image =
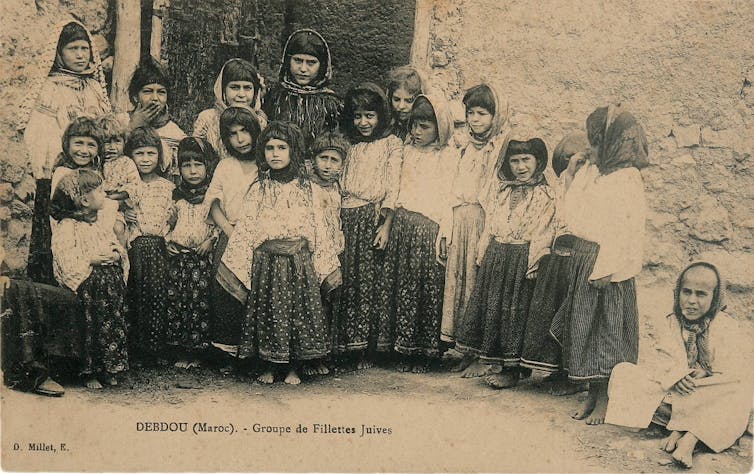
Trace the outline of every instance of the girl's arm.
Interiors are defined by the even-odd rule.
[[[214,224],[217,226],[228,236],[232,234],[234,227],[228,220],[225,214],[222,210],[220,206],[220,202],[218,200],[214,200],[211,205],[210,210],[210,217]]]
[[[113,230],[119,242],[123,248],[127,248],[128,242],[128,238],[126,230],[126,226],[123,221],[117,220],[114,225]]]
[[[539,262],[544,255],[548,254],[554,238],[555,230],[555,198],[554,194],[548,194],[552,190],[543,190],[541,195],[542,201],[541,205],[533,206],[532,212],[538,213],[535,227],[532,232],[529,245],[527,278],[532,279],[536,278]]]
[[[375,235],[373,242],[373,246],[380,250],[384,250],[388,243],[393,221],[395,213],[392,209],[384,208],[380,211],[385,219],[382,225],[379,226]]]

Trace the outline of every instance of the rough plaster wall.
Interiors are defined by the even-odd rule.
[[[740,317],[752,319],[751,302],[754,295],[754,170],[754,89],[744,85],[745,75],[753,83],[754,49],[754,4],[747,1],[694,2],[676,1],[656,2],[647,0],[611,2],[592,0],[539,2],[535,9],[529,1],[463,0],[436,0],[433,11],[430,55],[431,79],[452,98],[461,99],[463,90],[483,80],[493,81],[508,96],[513,112],[512,121],[522,134],[536,134],[544,138],[551,151],[565,134],[584,125],[585,118],[593,109],[608,102],[620,102],[636,115],[647,131],[652,165],[643,171],[649,209],[645,253],[645,268],[639,280],[645,291],[668,287],[679,270],[692,259],[706,258],[721,264],[731,284],[730,305]]]

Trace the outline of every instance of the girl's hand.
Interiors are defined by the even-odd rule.
[[[199,256],[203,257],[207,255],[212,251],[213,247],[213,240],[211,239],[207,239],[201,244],[196,248],[196,251]]]
[[[106,265],[118,262],[121,257],[119,253],[115,244],[111,244],[110,249],[93,257],[90,263],[95,266],[100,265]]]
[[[447,238],[438,236],[435,242],[435,250],[436,258],[437,262],[441,264],[441,265],[445,265],[447,261],[448,255],[447,242]]]
[[[130,124],[130,128],[133,129],[140,127],[148,127],[154,118],[161,112],[162,106],[159,104],[150,102],[148,105],[144,106],[139,102],[131,116]]]
[[[570,177],[574,177],[576,173],[587,161],[587,154],[584,152],[580,152],[571,156],[566,171]]]
[[[10,278],[7,276],[0,276],[0,293],[1,295],[4,290],[9,288],[11,284]]]
[[[610,284],[612,278],[612,274],[604,277],[597,280],[590,280],[590,284],[595,288],[599,290],[601,290],[605,288]]]
[[[690,394],[695,391],[696,386],[693,378],[691,374],[686,376],[675,384],[673,388],[681,395],[686,395]]]
[[[378,229],[373,242],[373,246],[379,250],[384,250],[388,244],[390,229],[384,222]]]
[[[693,371],[690,375],[692,378],[697,379],[704,378],[709,376],[706,370],[701,368],[698,368],[693,370]]]
[[[178,255],[180,252],[171,241],[166,244],[166,249],[169,254],[174,255]]]
[[[137,214],[135,210],[133,209],[128,209],[122,214],[124,214],[124,218],[128,224],[137,224],[138,222]]]
[[[537,278],[538,272],[539,271],[535,270],[526,274],[525,278],[529,280],[534,280]]]

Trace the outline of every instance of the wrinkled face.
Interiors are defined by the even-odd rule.
[[[474,106],[466,109],[466,120],[473,133],[477,135],[481,135],[487,132],[491,128],[493,116],[487,109],[479,106]]]
[[[379,117],[377,111],[371,110],[365,110],[360,108],[355,110],[353,120],[354,126],[361,136],[370,137],[374,132],[378,124]]]
[[[679,300],[681,311],[688,320],[696,320],[704,316],[710,309],[715,289],[718,283],[716,273],[709,268],[701,267],[694,267],[686,272],[680,287]]]
[[[156,171],[158,165],[159,155],[157,147],[149,146],[135,148],[131,157],[135,163],[138,170],[142,176],[150,174]]]
[[[437,130],[437,126],[433,120],[414,120],[412,124],[411,131],[412,137],[413,135],[415,145],[421,147],[429,145],[435,142],[438,136]]]
[[[68,150],[68,154],[73,161],[78,166],[88,166],[98,154],[98,146],[97,142],[93,137],[87,136],[73,136],[69,138]]]
[[[249,81],[230,81],[225,87],[224,93],[225,95],[225,101],[229,106],[250,107],[254,98],[255,90],[254,83]]]
[[[329,183],[337,180],[343,167],[343,157],[337,150],[325,150],[316,155],[314,162],[314,170],[321,179]]]
[[[305,86],[309,85],[317,78],[320,68],[320,60],[314,56],[306,54],[295,54],[291,56],[290,63],[290,71],[293,78],[298,85]]]
[[[241,124],[234,124],[229,129],[230,133],[229,138],[229,142],[233,149],[240,154],[245,155],[251,152],[253,145],[253,138],[250,132]]]
[[[116,158],[123,155],[124,148],[125,144],[123,137],[119,136],[116,137],[112,137],[105,141],[103,146],[104,150],[104,160],[110,160]]]
[[[168,95],[166,86],[156,83],[148,84],[144,86],[139,90],[137,99],[140,104],[145,107],[151,104],[155,104],[160,106],[160,109],[164,109],[167,102]]]
[[[181,164],[180,169],[181,178],[185,182],[191,185],[198,185],[202,183],[206,177],[207,171],[205,164],[199,161],[194,160],[190,160]]]
[[[524,182],[532,178],[537,166],[536,158],[530,154],[517,154],[510,157],[509,162],[511,171],[516,180]]]
[[[391,96],[391,106],[393,110],[397,115],[400,121],[404,122],[409,119],[411,110],[415,99],[415,95],[410,93],[406,89],[401,87],[394,91]]]
[[[81,196],[81,205],[85,208],[92,211],[97,211],[103,208],[105,203],[106,195],[103,185],[101,185],[96,188]]]
[[[91,48],[89,42],[83,39],[70,42],[62,47],[60,54],[65,68],[78,73],[85,71],[88,68],[91,56]]]
[[[265,145],[264,149],[265,159],[270,168],[274,170],[278,170],[287,167],[290,163],[290,148],[287,142],[277,139],[270,139]]]

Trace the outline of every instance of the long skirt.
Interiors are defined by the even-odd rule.
[[[203,349],[207,347],[210,341],[210,291],[212,255],[200,256],[192,250],[168,256],[167,321],[166,342],[170,345],[177,346],[187,349]]]
[[[242,323],[245,311],[245,302],[241,302],[225,290],[221,284],[217,282],[216,278],[221,259],[227,246],[229,238],[226,234],[222,233],[217,242],[212,260],[210,294],[210,298],[212,311],[210,337],[212,342],[219,344],[221,347],[236,346],[240,343]]]
[[[522,366],[549,372],[556,372],[562,367],[561,352],[561,347],[550,333],[553,318],[563,302],[567,294],[571,249],[574,237],[569,235],[565,235],[557,238],[553,244],[551,253],[543,257],[540,262],[527,323],[522,354]]]
[[[397,212],[393,225],[386,253],[384,270],[382,279],[380,324],[378,349],[395,351],[406,355],[421,354],[434,357],[441,355],[440,336],[445,269],[436,259],[435,244],[439,229],[439,225],[421,214],[400,208]]]
[[[468,306],[460,323],[457,333],[456,347],[459,351],[478,355],[481,362],[501,364],[505,367],[518,367],[520,362],[530,303],[534,287],[534,282],[525,278],[528,267],[529,243],[501,243],[493,239],[487,247]]]
[[[456,323],[461,318],[470,298],[477,275],[476,258],[479,240],[484,226],[485,212],[479,204],[464,204],[453,209],[453,225],[451,241],[448,251],[448,258],[446,266],[441,335],[443,341],[451,342],[455,340]]]
[[[264,360],[275,363],[287,363],[292,361],[317,359],[329,354],[327,323],[321,300],[319,279],[314,269],[307,241],[301,240],[272,240],[266,242],[254,250],[252,269],[252,287],[248,298],[239,351],[239,357],[256,356]]]
[[[106,373],[115,374],[128,369],[128,359],[126,327],[126,287],[123,277],[123,269],[118,265],[94,266],[91,274],[78,288],[78,296],[83,310],[86,326],[82,374]]]
[[[167,282],[168,273],[166,257],[167,253],[164,238],[156,236],[140,236],[133,241],[129,255],[131,266],[128,284],[129,300],[129,332],[130,346],[133,357],[152,356],[161,354],[165,347],[166,338]]]
[[[51,248],[51,228],[50,219],[51,179],[37,179],[36,184],[36,189],[34,201],[34,206],[27,264],[27,275],[33,281],[50,285],[57,286],[53,271],[53,258]]]
[[[569,373],[569,379],[573,381],[607,381],[614,366],[622,362],[636,363],[638,356],[638,314],[635,285],[633,278],[621,282],[611,283],[603,290],[597,289],[588,282],[599,251],[599,244],[578,238],[574,242],[568,279],[568,288],[566,298],[553,319],[550,333],[562,344],[563,366]]]
[[[68,289],[20,280],[11,280],[10,287],[5,290],[0,305],[0,313],[2,332],[2,369],[6,385],[21,390],[32,390],[45,380],[53,368],[52,357],[80,360],[84,351],[85,319],[76,294]]]
[[[341,213],[342,228],[345,239],[345,248],[340,258],[343,282],[337,302],[333,305],[331,326],[332,338],[332,349],[334,353],[342,353],[347,351],[367,349],[373,351],[376,346],[378,335],[379,307],[376,300],[380,286],[381,271],[385,253],[374,248],[373,243],[377,229],[376,217],[378,212],[375,204],[368,204],[357,208],[342,208]]]

